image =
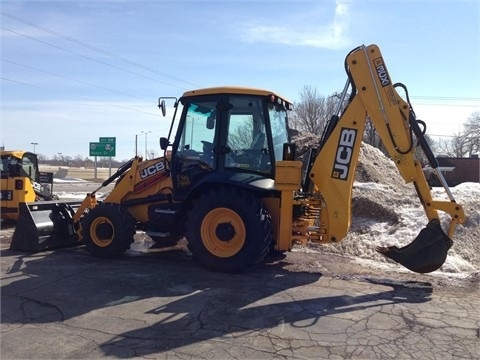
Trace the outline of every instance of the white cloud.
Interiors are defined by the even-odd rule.
[[[321,48],[336,49],[343,48],[349,44],[348,37],[349,19],[350,9],[346,2],[341,0],[337,0],[335,6],[334,15],[332,20],[320,25],[310,22],[308,26],[304,23],[292,25],[292,23],[284,26],[279,26],[260,24],[247,24],[244,31],[243,36],[244,41],[251,42],[264,42],[294,46],[305,46]]]

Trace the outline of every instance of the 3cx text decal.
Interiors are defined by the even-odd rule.
[[[332,174],[332,178],[343,180],[347,180],[349,174],[350,166],[353,154],[357,133],[357,129],[342,128],[340,135],[338,144],[335,156],[335,160],[333,166]]]
[[[387,70],[382,58],[378,58],[374,60],[373,60],[379,80],[383,88],[384,87],[390,85],[391,83]]]

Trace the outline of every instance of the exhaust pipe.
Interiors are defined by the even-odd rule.
[[[78,245],[79,243],[74,225],[73,218],[76,209],[80,207],[81,201],[70,202],[44,201],[42,202],[19,203],[19,214],[15,229],[10,246],[10,250],[28,251],[35,252],[57,248]]]
[[[427,225],[411,243],[403,247],[399,248],[395,246],[383,247],[377,247],[376,251],[396,262],[404,266],[411,271],[419,273],[427,273],[432,272],[440,268],[446,260],[448,250],[453,245],[453,241],[449,238],[441,228],[440,223],[437,219],[433,219]]]

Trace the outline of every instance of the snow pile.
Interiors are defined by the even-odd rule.
[[[87,182],[86,180],[78,178],[54,178],[53,181],[54,184],[74,183],[78,183],[85,182],[83,183]]]
[[[362,144],[353,192],[352,207],[352,221],[349,233],[343,241],[338,244],[322,247],[324,251],[331,251],[335,253],[350,255],[366,263],[373,261],[375,266],[387,266],[392,262],[376,252],[374,247],[391,245],[404,246],[411,242],[427,224],[428,220],[426,216],[412,184],[405,184],[394,163],[377,149],[365,144]],[[463,183],[450,190],[458,203],[463,205],[466,216],[465,224],[456,227],[453,238],[455,244],[449,251],[446,262],[439,271],[447,273],[468,273],[480,271],[480,183]],[[432,195],[435,200],[449,200],[443,188],[433,188]],[[440,213],[440,217],[444,231],[448,233],[449,219],[448,214]]]
[[[334,252],[350,255],[366,260],[372,260],[378,263],[388,263],[392,262],[376,252],[374,247],[394,245],[401,247],[411,242],[427,224],[428,220],[415,194],[411,196],[399,197],[397,193],[392,194],[389,187],[381,184],[363,183],[355,183],[352,210],[352,222],[349,234],[341,243],[332,245],[329,249]],[[451,273],[472,272],[480,270],[480,211],[478,207],[480,196],[480,183],[465,183],[451,189],[456,201],[463,205],[466,216],[465,224],[456,227],[453,238],[455,244],[449,251],[447,259],[440,271]],[[448,214],[440,213],[444,231],[448,232],[449,218]],[[434,189],[433,194],[434,198],[440,200],[444,193],[443,189]],[[371,199],[365,207],[365,199]]]

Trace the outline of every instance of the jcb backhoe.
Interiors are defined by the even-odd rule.
[[[455,226],[465,221],[462,206],[456,203],[440,171],[436,171],[450,201],[434,200],[416,155],[417,143],[423,149],[432,168],[437,170],[438,164],[424,136],[425,128],[416,118],[410,103],[399,96],[393,83],[377,45],[358,47],[349,53],[344,63],[348,77],[339,106],[329,122],[317,149],[312,151],[306,170],[307,176],[302,180],[302,163],[295,160],[295,149],[288,137],[287,111],[292,107],[288,101],[274,92],[250,88],[224,87],[187,91],[179,100],[175,99],[175,111],[168,137],[160,139],[160,148],[166,151],[164,157],[148,161],[136,156],[104,182],[102,186],[118,178],[116,185],[103,202],[97,202],[95,192],[89,193],[76,211],[67,204],[52,203],[53,211],[40,210],[40,216],[30,204],[24,204],[22,226],[17,226],[12,243],[12,249],[39,248],[38,243],[49,239],[49,230],[58,240],[57,246],[81,242],[94,255],[107,258],[120,256],[131,246],[136,229],[142,229],[158,241],[173,241],[185,236],[194,258],[209,269],[234,273],[244,271],[261,262],[270,251],[290,251],[294,240],[328,243],[339,242],[345,237],[350,225],[352,189],[362,136],[367,118],[372,122],[404,181],[414,184],[429,222],[412,243],[402,248],[394,246],[376,249],[381,253],[415,272],[424,273],[438,269],[445,261]],[[440,224],[439,211],[447,213],[451,220],[446,234]],[[165,98],[159,98],[159,106],[165,116]],[[177,111],[181,113],[177,122]]]

